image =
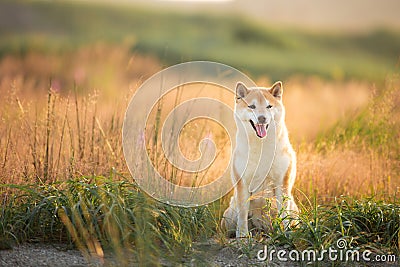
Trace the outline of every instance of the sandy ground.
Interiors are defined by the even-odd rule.
[[[23,244],[18,246],[14,246],[12,249],[4,250],[0,250],[0,266],[24,266],[29,267],[50,266],[65,267],[69,266],[73,267],[88,266],[88,262],[84,258],[78,250],[70,250],[66,245],[60,244],[48,244],[37,243],[33,244]]]
[[[0,266],[15,266],[40,267],[44,266],[65,267],[69,266],[73,267],[94,266],[120,266],[113,260],[112,256],[106,256],[103,264],[97,260],[89,263],[78,250],[71,249],[66,244],[48,244],[36,243],[34,244],[23,244],[8,250],[0,250]],[[239,247],[234,240],[226,246],[222,246],[217,242],[211,239],[210,241],[194,244],[193,249],[193,253],[188,257],[182,259],[178,264],[182,266],[264,266],[302,266],[307,263],[277,261],[276,257],[273,261],[261,261],[257,259],[257,252],[264,247],[261,245],[253,245],[245,252],[243,246]],[[399,266],[399,256],[395,262],[390,263],[362,262],[359,263],[355,262],[350,263],[342,262],[336,263],[335,266]],[[160,259],[161,266],[176,266],[177,262],[171,263],[164,259]],[[332,262],[320,262],[318,266],[332,266]],[[133,260],[129,260],[131,266],[138,266]],[[288,251],[287,249],[279,248]]]

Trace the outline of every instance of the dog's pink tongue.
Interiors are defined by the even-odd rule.
[[[266,128],[264,124],[256,124],[256,129],[258,136],[262,138],[266,136],[267,135],[266,131]]]

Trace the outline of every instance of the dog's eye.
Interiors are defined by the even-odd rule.
[[[268,109],[272,108],[273,106],[272,105],[268,105],[267,108]]]
[[[248,108],[253,109],[257,108],[254,106],[256,105],[249,105]]]

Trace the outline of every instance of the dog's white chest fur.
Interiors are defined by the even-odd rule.
[[[250,193],[254,193],[263,189],[261,186],[267,178],[271,172],[275,172],[271,169],[278,167],[274,162],[276,154],[276,150],[275,125],[271,125],[267,131],[267,137],[263,139],[259,139],[258,137],[253,137],[249,138],[248,143],[243,143],[243,136],[238,135],[236,140],[237,144],[234,154],[234,165],[241,178],[244,179]]]

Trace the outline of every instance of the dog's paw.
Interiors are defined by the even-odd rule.
[[[244,230],[237,230],[236,233],[236,237],[237,239],[246,238],[249,236],[249,232]]]

